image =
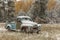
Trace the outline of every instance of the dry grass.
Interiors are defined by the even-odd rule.
[[[0,32],[0,40],[60,40],[59,37],[60,39],[60,25],[58,24],[43,24],[41,28],[41,30],[40,34],[32,33],[34,34],[29,34],[17,32]]]

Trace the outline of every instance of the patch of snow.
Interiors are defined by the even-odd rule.
[[[57,35],[56,36],[57,40],[60,40],[60,34],[59,34]]]
[[[44,31],[44,33],[43,31],[41,36],[43,36],[47,38],[48,36],[49,38],[49,36],[48,32]]]
[[[4,28],[0,28],[0,31],[8,31]]]
[[[18,2],[19,1],[23,1],[21,0],[15,0]]]

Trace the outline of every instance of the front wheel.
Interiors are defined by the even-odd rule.
[[[39,34],[41,30],[39,30],[35,33]]]
[[[35,32],[38,34],[39,34],[39,31]]]

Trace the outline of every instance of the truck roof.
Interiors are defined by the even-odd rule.
[[[28,16],[17,16],[17,18],[31,18]]]

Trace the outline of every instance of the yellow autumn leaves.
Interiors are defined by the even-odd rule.
[[[49,0],[48,2],[47,9],[49,10],[54,9],[52,8],[56,5],[56,1],[54,0]]]
[[[34,0],[26,0],[26,2],[22,1],[15,2],[15,8],[16,12],[20,12],[18,11],[22,10],[26,12],[28,11]],[[56,2],[55,0],[49,0],[48,2],[47,9],[50,10],[55,6]]]
[[[31,0],[28,1],[28,0],[26,2],[22,1],[15,2],[15,8],[16,12],[20,12],[18,11],[22,10],[24,11],[27,12],[32,4],[33,1]]]

